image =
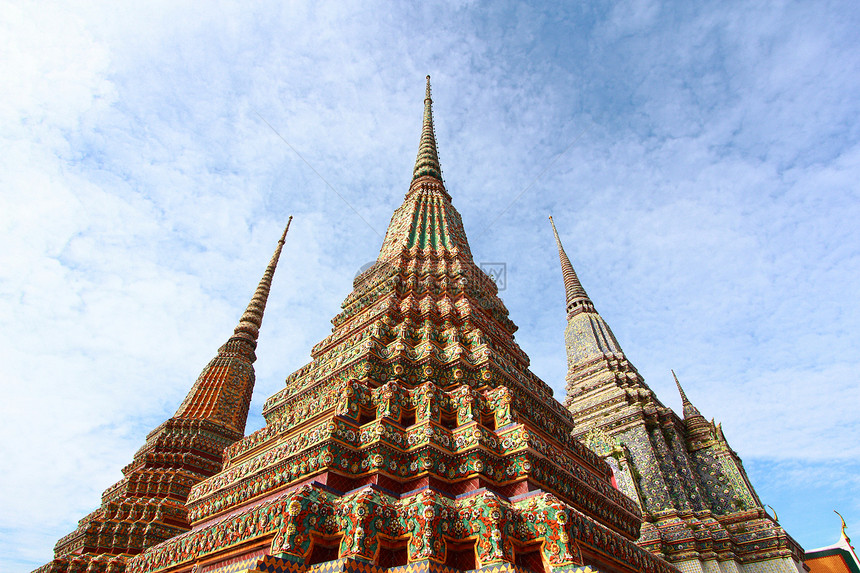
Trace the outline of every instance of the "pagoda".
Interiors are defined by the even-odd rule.
[[[514,340],[515,327],[493,281],[474,263],[461,220],[443,181],[437,152],[428,76],[418,155],[408,192],[390,222],[376,263],[356,277],[328,336],[311,349],[311,361],[286,378],[285,387],[267,400],[263,412],[267,425],[225,449],[220,472],[192,486],[185,505],[192,528],[136,556],[128,564],[129,573],[182,572],[360,572],[365,573],[475,570],[544,573],[597,570],[608,573],[678,573],[671,565],[634,544],[640,533],[641,511],[635,502],[613,485],[611,466],[571,436],[576,430],[574,416],[553,398],[550,387],[529,370],[529,359]]]
[[[103,493],[101,506],[81,520],[76,530],[62,538],[56,543],[54,560],[36,570],[40,573],[97,572],[123,573],[129,557],[191,529],[186,502],[193,485],[220,472],[223,450],[243,437],[255,380],[254,364],[258,336],[273,277],[292,217],[286,228],[255,292],[232,335],[203,370],[175,414],[148,434],[146,441],[123,471],[123,478]]]
[[[803,573],[803,550],[765,510],[743,467],[740,457],[728,444],[720,425],[706,419],[687,397],[677,377],[672,372],[681,397],[683,418],[662,404],[626,356],[609,327],[597,310],[583,287],[561,243],[554,222],[550,219],[558,250],[566,296],[567,325],[565,335],[568,367],[565,405],[577,421],[574,434],[609,464],[617,484],[638,506],[645,518],[638,544],[670,562],[685,573]]]

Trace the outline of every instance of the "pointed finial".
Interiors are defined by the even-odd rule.
[[[430,81],[430,76],[427,75],[426,92],[424,103],[424,109],[423,122],[418,154],[413,172],[413,180],[423,176],[431,176],[437,179],[441,182],[442,178],[441,168],[438,157],[432,111],[432,103]]]
[[[242,338],[256,347],[256,344],[274,273],[292,220],[291,215],[281,237],[278,242],[276,249],[252,298],[234,331],[234,337]]]
[[[840,517],[841,523],[841,536],[850,546],[850,540],[846,533],[846,529],[847,525],[842,515],[838,511],[834,510],[834,512]]]
[[[549,219],[553,230],[559,253],[559,258],[562,270],[566,294],[566,307],[568,314],[575,310],[594,310],[594,306],[580,282],[563,247],[552,217],[550,214]]]
[[[766,507],[770,508],[773,514],[773,518],[774,520],[777,524],[779,523],[778,518],[778,516],[774,508],[768,504],[766,504]]]
[[[682,400],[683,415],[685,419],[695,416],[701,416],[700,412],[697,409],[688,399],[673,369],[671,371]]]

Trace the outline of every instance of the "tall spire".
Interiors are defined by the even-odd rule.
[[[552,216],[550,214],[549,218],[558,248],[566,294],[566,307],[568,314],[585,310],[594,310],[593,304],[580,282],[576,274],[568,257],[565,252],[556,229]]]
[[[234,331],[234,336],[244,339],[256,346],[256,344],[274,273],[292,220],[291,215],[278,243],[275,251],[251,300]]]
[[[462,253],[471,259],[471,254],[460,215],[453,207],[450,196],[444,188],[436,147],[429,76],[427,78],[422,133],[413,178],[403,204],[395,211],[387,230],[378,260],[385,261],[406,251],[437,252],[445,251],[450,254]]]
[[[292,218],[291,215],[284,232],[249,304],[240,319],[233,334],[204,369],[175,414],[175,418],[206,420],[223,426],[239,436],[243,436],[255,380],[253,364],[256,359],[255,351],[260,328],[273,277]]]
[[[442,181],[442,173],[437,151],[434,125],[433,121],[430,76],[426,76],[426,93],[424,103],[424,110],[422,131],[420,140],[419,149],[413,172],[413,180],[423,176],[430,176]]]
[[[103,493],[101,507],[80,520],[77,529],[57,542],[54,560],[37,571],[106,571],[124,573],[127,560],[133,555],[191,529],[187,504],[190,487],[221,471],[224,449],[243,437],[255,381],[254,367],[256,343],[272,280],[290,223],[288,222],[255,293],[232,335],[203,370],[175,414],[148,434],[146,441],[123,471],[123,478]]]
[[[685,419],[701,415],[697,408],[689,401],[673,369],[671,371],[675,382],[680,394],[682,401],[683,414]]]

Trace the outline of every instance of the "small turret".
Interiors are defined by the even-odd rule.
[[[702,416],[698,410],[688,399],[673,369],[671,371],[682,401],[682,410],[684,419],[690,418],[696,416]]]
[[[680,383],[676,374],[671,370],[675,382],[681,396],[684,420],[687,430],[687,437],[689,442],[703,442],[714,439],[715,435],[715,428],[713,422],[708,422],[695,406],[688,399]]]

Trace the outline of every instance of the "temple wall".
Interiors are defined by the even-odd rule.
[[[673,563],[672,564],[683,573],[706,573],[702,566],[702,562],[698,559],[692,559]]]
[[[626,445],[631,455],[634,467],[639,476],[639,486],[641,493],[641,505],[649,512],[661,511],[672,507],[668,486],[666,484],[648,434],[642,423],[624,432],[616,435],[617,439]]]
[[[702,568],[705,573],[722,573],[722,571],[719,562],[715,559],[710,559],[702,562]]]
[[[744,573],[797,573],[798,567],[790,557],[785,557],[746,564]]]
[[[696,559],[673,563],[674,566],[684,573],[798,573],[795,563],[789,558],[781,558],[743,565],[735,560],[718,561],[714,559],[703,561]],[[802,564],[797,564],[800,568],[799,573],[807,573],[802,568]]]
[[[727,560],[725,561],[719,562],[720,570],[721,568],[722,573],[745,573],[743,566],[738,564],[735,560]]]

